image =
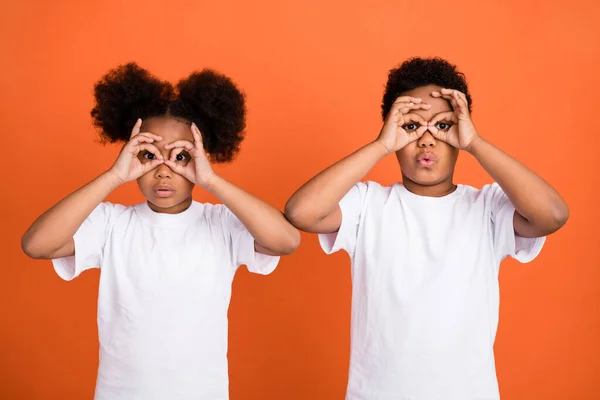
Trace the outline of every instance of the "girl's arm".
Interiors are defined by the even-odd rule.
[[[67,196],[39,217],[24,234],[22,238],[22,249],[29,257],[43,259],[54,259],[74,255],[75,251],[73,237],[84,221],[108,194],[121,184],[137,178],[164,162],[160,152],[151,142],[162,140],[161,137],[148,133],[140,133],[141,120],[138,121],[132,131],[131,139],[123,148],[118,158],[112,168],[84,186]],[[146,163],[141,163],[136,156],[142,149],[155,154],[156,159]]]
[[[216,196],[243,224],[255,240],[255,248],[257,252],[274,256],[292,254],[300,244],[300,232],[289,223],[281,212],[272,206],[250,194],[219,176],[215,174],[204,184],[204,188]]]
[[[288,201],[285,208],[285,213],[290,222],[302,230],[314,233],[331,233],[339,230],[342,219],[339,203],[346,193],[365,176],[370,169],[387,154],[398,151],[406,145],[422,136],[428,126],[421,124],[420,128],[409,133],[402,127],[409,123],[422,122],[419,116],[415,114],[407,114],[410,110],[419,109],[428,109],[430,105],[420,103],[422,99],[404,96],[398,98],[391,108],[377,140],[367,145],[321,172],[301,187]]]
[[[164,149],[172,149],[169,161],[165,159],[165,164],[176,173],[199,185],[213,194],[239,219],[255,240],[255,248],[258,252],[270,255],[286,255],[292,253],[300,244],[300,234],[285,218],[280,211],[215,174],[204,149],[201,133],[195,124],[192,124],[191,129],[194,141],[180,140],[167,144]],[[186,150],[194,161],[184,165],[175,162],[176,156]]]

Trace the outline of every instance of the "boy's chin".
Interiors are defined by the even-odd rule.
[[[448,180],[448,176],[443,176],[436,174],[416,174],[407,178],[415,184],[426,187],[439,185],[439,184],[443,183]]]

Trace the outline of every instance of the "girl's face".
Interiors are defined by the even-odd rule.
[[[192,201],[191,196],[194,184],[182,176],[175,173],[164,164],[161,165],[137,179],[139,189],[147,200],[151,209],[160,213],[180,213],[189,207]],[[190,124],[168,117],[154,117],[143,121],[141,132],[149,132],[162,137],[162,141],[153,143],[161,153],[164,159],[169,159],[173,150],[166,150],[164,146],[177,140],[183,140],[194,141],[190,128]],[[153,158],[153,154],[143,151],[138,156],[141,162],[147,162]],[[184,151],[179,162],[186,163],[191,161],[190,155]]]
[[[441,195],[446,194],[448,189],[453,186],[452,179],[459,150],[444,142],[434,138],[428,129],[421,138],[416,141],[410,143],[396,153],[402,172],[404,185],[413,192],[422,195]],[[428,85],[405,92],[400,95],[421,98],[423,103],[432,104],[428,110],[414,110],[410,112],[417,114],[426,121],[431,121],[437,114],[453,110],[450,103],[444,99],[431,97],[431,92],[442,89],[434,85]],[[425,153],[434,160],[431,165],[423,166],[419,161],[419,156]]]

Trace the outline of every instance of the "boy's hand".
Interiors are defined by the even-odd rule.
[[[138,119],[132,130],[130,139],[123,147],[116,161],[109,171],[114,175],[121,184],[127,182],[134,180],[155,168],[164,162],[161,154],[157,147],[151,143],[162,140],[162,137],[153,134],[148,132],[140,132],[140,128],[142,124],[142,120]],[[137,157],[140,153],[150,162],[143,162]]]
[[[427,124],[419,115],[410,113],[411,110],[428,109],[432,106],[430,104],[422,103],[422,99],[408,96],[401,96],[396,99],[390,110],[377,140],[381,142],[389,153],[395,152],[401,149],[408,144],[420,138],[428,128]]]
[[[184,177],[195,184],[205,187],[211,178],[213,178],[215,175],[203,146],[201,133],[195,124],[192,122],[191,129],[194,139],[193,143],[186,140],[179,140],[166,145],[164,149],[172,149],[169,160],[165,160],[165,164],[174,172]]]
[[[440,97],[449,101],[453,107],[453,111],[439,114],[427,124],[429,130],[435,138],[443,141],[455,147],[463,150],[467,150],[474,140],[480,137],[470,117],[466,96],[461,92],[457,90],[447,89],[442,89],[431,93],[432,97]]]

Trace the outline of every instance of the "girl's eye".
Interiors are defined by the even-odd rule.
[[[143,155],[144,158],[150,160],[154,160],[156,157],[153,153],[147,152],[146,151]]]
[[[444,122],[439,122],[436,124],[436,128],[440,129],[438,130],[444,130],[442,131],[448,130],[451,126],[451,124]]]
[[[187,158],[184,154],[180,153],[181,154],[177,154],[176,159],[176,161],[185,161]]]
[[[414,123],[411,123],[403,125],[403,129],[407,131],[413,131],[417,129],[418,127],[418,125]]]

